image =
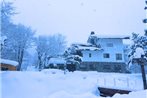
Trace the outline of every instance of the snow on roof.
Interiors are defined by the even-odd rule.
[[[101,50],[101,48],[94,47],[90,46],[92,47],[86,46],[78,46],[78,49],[83,50]]]
[[[120,39],[130,39],[130,36],[122,35],[95,35],[99,38],[107,38]]]
[[[3,64],[1,63],[6,64],[7,64],[15,66],[18,66],[18,62],[10,60],[4,59],[0,59],[0,63]]]
[[[67,62],[62,58],[50,58],[49,60],[49,64],[65,64]]]
[[[88,43],[86,44],[72,44],[75,46],[80,50],[101,50],[101,48],[99,48],[94,45]]]

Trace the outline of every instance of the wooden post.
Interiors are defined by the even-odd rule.
[[[141,71],[142,75],[143,85],[144,89],[147,89],[146,76],[144,66],[147,61],[144,57],[144,55],[141,55],[141,58],[138,58],[134,59],[136,62],[137,60],[137,62],[141,67]]]
[[[104,77],[104,86],[106,86],[106,79]]]
[[[143,82],[144,89],[147,89],[146,76],[144,67],[144,63],[141,63],[141,69]]]
[[[127,78],[127,87],[129,87],[129,78]]]
[[[114,77],[114,85],[116,88],[116,79]]]
[[[139,63],[141,67],[142,77],[143,81],[143,85],[144,89],[147,89],[147,87],[146,77],[144,65],[146,62],[146,58],[145,60],[144,56],[141,56],[141,57],[138,62]]]

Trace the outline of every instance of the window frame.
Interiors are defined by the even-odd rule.
[[[116,53],[116,60],[122,60],[123,59],[122,54],[123,53]]]
[[[92,53],[89,53],[89,58],[93,57],[92,56]]]

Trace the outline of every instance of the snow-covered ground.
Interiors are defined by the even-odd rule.
[[[112,97],[115,98],[147,98],[147,94],[146,96],[147,91],[143,90],[142,89],[142,85],[141,74],[131,74],[133,75],[127,74],[106,73],[100,73],[92,71],[86,72],[77,71],[73,72],[68,72],[64,75],[64,71],[52,69],[48,70],[44,70],[40,72],[32,71],[20,72],[16,71],[14,72],[10,71],[4,72],[0,72],[1,78],[0,93],[0,97],[3,98],[103,98],[99,96],[99,92],[97,88],[98,86],[105,87],[126,89],[134,91],[129,94],[124,95],[116,94]]]

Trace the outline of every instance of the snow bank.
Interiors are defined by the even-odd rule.
[[[111,98],[147,98],[147,90],[142,90],[144,91],[132,92],[128,94],[120,95],[121,94],[116,94]]]
[[[139,77],[140,80],[140,75],[134,75],[118,74],[117,75],[113,73],[105,73],[91,72],[93,71],[87,72],[82,72],[78,71],[72,72],[67,72],[65,75],[63,70],[52,69],[50,70],[44,70],[40,72],[14,72],[12,71],[11,73],[10,71],[2,72],[0,73],[1,77],[1,81],[0,90],[1,90],[0,97],[3,98],[104,98],[99,96],[99,91],[97,90],[98,84],[98,83],[102,85],[103,83],[102,84],[103,78],[102,81],[97,81],[98,77],[99,78],[107,77],[110,83],[109,84],[111,84],[111,78],[118,77],[116,78],[121,77],[118,79],[122,79],[122,80],[119,80],[121,87],[122,85],[125,81],[123,83],[122,78],[125,77],[132,77],[130,78]],[[146,95],[147,91],[141,91],[137,92],[133,92],[127,95],[123,95],[117,94],[112,97],[113,98],[147,98]],[[109,86],[108,83],[106,86]],[[133,85],[134,86],[135,85],[131,84],[129,85]],[[143,84],[138,83],[141,85]]]
[[[73,75],[75,74],[71,73],[65,75],[63,71],[59,70],[50,70],[48,71],[46,70],[42,72],[5,72],[1,73],[2,79],[2,98],[76,98],[74,97],[81,98],[82,95],[83,97],[84,98],[85,98],[84,96],[86,96],[90,98],[95,98],[97,97],[98,93],[96,92],[97,90],[96,84],[91,81],[85,79],[81,76]],[[97,93],[97,95],[95,94]],[[70,96],[72,97],[69,97]]]

